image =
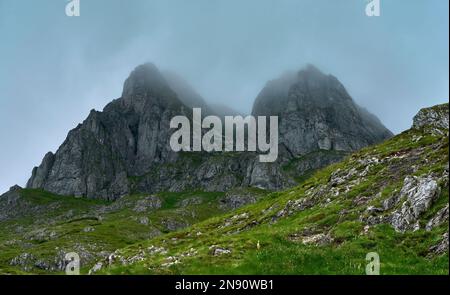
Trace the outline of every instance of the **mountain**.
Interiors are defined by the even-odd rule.
[[[15,186],[0,197],[0,273],[17,274],[42,273],[63,273],[67,263],[64,253],[75,252],[81,256],[81,273],[119,274],[365,274],[366,256],[370,251],[378,253],[381,263],[381,274],[449,274],[448,240],[449,197],[448,190],[449,156],[449,105],[445,104],[421,110],[415,117],[412,128],[385,141],[350,154],[340,161],[299,179],[298,184],[287,189],[275,192],[251,188],[236,188],[221,192],[201,192],[194,189],[186,192],[134,193],[111,201],[55,195],[40,189],[25,189]]]
[[[170,148],[169,143],[171,131],[169,125],[170,119],[174,116],[183,114],[185,107],[154,65],[146,64],[136,68],[125,81],[122,97],[113,101],[106,106],[102,112],[92,110],[86,120],[74,129],[70,131],[66,139],[55,154],[49,153],[45,156],[40,166],[33,169],[32,175],[27,184],[27,188],[41,188],[57,194],[66,195],[85,196],[91,198],[113,199],[128,194],[130,190],[128,177],[142,174],[151,170],[159,163],[172,162],[177,156]]]
[[[276,163],[259,163],[257,153],[205,153],[173,152],[168,144],[173,131],[169,127],[170,119],[177,115],[191,116],[191,107],[205,107],[205,114],[219,114],[224,112],[223,108],[209,107],[201,96],[185,81],[174,73],[162,73],[152,64],[144,64],[136,68],[125,81],[122,96],[108,104],[101,112],[93,110],[84,122],[69,132],[66,139],[56,152],[46,154],[40,166],[33,169],[27,188],[45,190],[54,194],[112,200],[136,192],[147,193],[188,191],[193,189],[224,192],[233,188],[256,188],[278,190],[294,185],[303,176],[317,169],[339,160],[348,153],[383,140],[392,135],[375,117],[356,105],[336,78],[325,75],[311,66],[295,74],[287,74],[280,79],[269,82],[256,99],[253,109],[253,115],[277,115],[280,119],[280,154]]]
[[[280,119],[279,125],[280,139],[280,144],[293,156],[303,155],[318,150],[354,151],[366,146],[377,143],[391,137],[392,133],[382,125],[376,117],[357,105],[349,95],[343,85],[333,75],[325,75],[314,66],[310,65],[296,74],[288,73],[276,80],[270,81],[257,97],[254,104],[252,114],[258,116],[278,115]]]

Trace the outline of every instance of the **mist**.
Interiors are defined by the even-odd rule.
[[[161,0],[81,0],[81,16],[68,18],[65,13],[66,0],[50,0],[30,1],[0,0],[0,130],[1,142],[0,165],[0,193],[15,184],[24,186],[31,173],[32,167],[38,165],[46,152],[55,151],[64,140],[68,131],[84,120],[91,109],[101,110],[110,100],[120,97],[124,81],[133,68],[145,62],[153,62],[161,71],[176,73],[210,104],[231,108],[243,114],[250,113],[255,98],[267,82],[287,72],[295,72],[307,64],[313,64],[322,71],[337,76],[357,103],[377,116],[385,126],[395,133],[408,129],[416,112],[421,108],[448,101],[449,84],[448,33],[448,1],[434,0],[381,0],[381,17],[369,17],[365,15],[366,0],[335,1],[329,0],[193,0],[189,1]]]

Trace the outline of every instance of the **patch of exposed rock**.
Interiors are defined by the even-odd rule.
[[[446,206],[437,212],[435,216],[431,219],[429,221],[426,225],[425,229],[428,231],[429,231],[438,226],[444,223],[449,221],[449,204],[446,205]]]
[[[295,213],[312,207],[316,204],[314,200],[311,198],[300,198],[302,199],[290,200],[288,201],[283,209],[279,211],[276,215],[272,217],[272,221],[276,221],[280,218],[289,216]]]
[[[137,201],[135,206],[133,209],[134,212],[142,213],[143,212],[152,211],[161,208],[162,204],[162,202],[160,198],[156,196],[148,196],[144,198]]]
[[[231,254],[232,251],[229,249],[220,247],[216,245],[213,245],[209,247],[209,251],[210,250],[212,255],[215,256],[220,256],[224,255]]]
[[[398,231],[402,232],[408,229],[414,228],[416,222],[422,214],[430,208],[434,200],[439,196],[440,188],[435,177],[430,175],[422,177],[408,176],[404,179],[404,184],[400,192],[399,200],[406,199],[399,210],[394,211],[391,217],[391,225]]]
[[[442,236],[442,240],[437,244],[431,247],[430,248],[429,250],[431,255],[440,255],[445,253],[449,251],[449,233],[447,232]]]
[[[246,205],[251,204],[256,202],[258,198],[258,195],[252,192],[243,190],[235,190],[233,191],[227,192],[224,197],[219,200],[219,206],[223,209],[229,210],[233,210]]]

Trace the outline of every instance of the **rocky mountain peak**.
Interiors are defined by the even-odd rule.
[[[172,90],[163,75],[153,63],[146,63],[136,67],[125,81],[122,94],[122,99],[127,107],[133,106],[136,111],[138,111],[143,108],[145,104],[157,104],[162,106],[175,105],[181,105],[181,103],[177,97],[176,93]]]
[[[276,79],[269,81],[257,97],[253,106],[253,115],[273,115],[277,113],[282,113],[286,111],[286,106],[288,106],[288,110],[296,111],[300,108],[308,107],[325,107],[330,104],[347,103],[352,103],[352,99],[348,94],[344,86],[334,76],[325,74],[313,65],[309,64],[297,72],[286,72]]]
[[[280,142],[286,149],[291,156],[304,155],[319,150],[352,151],[376,143],[392,136],[392,133],[383,126],[376,117],[358,106],[350,96],[343,85],[334,76],[324,74],[313,65],[309,65],[294,75],[285,75],[275,80],[270,81],[257,97],[253,107],[253,115],[258,116],[279,115],[279,121]]]

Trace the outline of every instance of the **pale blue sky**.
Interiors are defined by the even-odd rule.
[[[346,87],[355,100],[377,115],[387,127],[396,133],[410,127],[412,117],[419,108],[448,101],[449,82],[448,35],[448,0],[381,0],[381,16],[369,18],[364,13],[366,0],[155,0],[81,0],[81,16],[69,18],[65,14],[66,0],[0,0],[0,134],[1,138],[0,169],[0,193],[14,184],[24,185],[34,165],[38,165],[46,151],[55,151],[65,138],[68,131],[84,119],[92,108],[101,109],[109,101],[120,96],[124,79],[136,65],[148,61],[155,63],[159,68],[173,70],[182,75],[209,101],[224,103],[243,112],[249,112],[254,99],[267,80],[274,78],[286,70],[296,70],[308,62],[314,64],[325,72],[335,75]]]

